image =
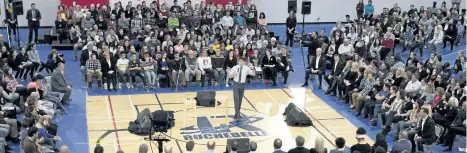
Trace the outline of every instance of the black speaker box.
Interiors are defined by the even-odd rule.
[[[167,124],[169,128],[171,128],[175,126],[175,124],[174,111],[170,111],[158,110],[156,111],[151,113],[151,118],[154,125]]]
[[[23,4],[22,0],[14,0],[12,3],[13,8],[13,12],[17,15],[22,15],[24,14],[23,9]]]
[[[196,98],[195,98],[197,106],[214,107],[216,103],[216,98],[215,100],[216,94],[216,92],[214,91],[198,91],[197,94]]]
[[[296,12],[297,8],[297,0],[288,0],[288,13],[292,12],[290,11]]]
[[[250,152],[249,145],[249,140],[250,142],[249,138],[241,138],[239,139],[227,139],[227,153],[231,152],[231,147],[229,146],[231,146],[233,142],[237,141],[239,145],[239,147],[237,151],[237,153],[248,153]]]
[[[312,5],[311,1],[303,1],[302,4],[302,8],[301,10],[303,15],[306,15],[311,14],[311,3]]]
[[[287,115],[286,116],[285,122],[290,126],[297,126],[301,127],[306,126],[311,126],[313,125],[311,119],[299,108],[294,104],[292,103],[290,103],[285,110],[283,115]]]

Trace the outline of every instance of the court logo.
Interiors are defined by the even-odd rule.
[[[234,122],[234,121],[230,122],[227,124],[223,124],[218,126],[214,126],[207,117],[213,118],[213,116],[201,116],[197,118],[197,125],[193,125],[186,127],[180,129],[180,133],[185,141],[195,140],[218,139],[243,138],[257,137],[261,137],[268,136],[268,133],[263,129],[255,126],[252,124],[264,120],[264,117],[256,116],[251,116],[245,117],[239,121]],[[225,119],[225,116],[218,116],[220,120]],[[231,119],[234,116],[230,116]],[[235,129],[235,132],[231,131]]]

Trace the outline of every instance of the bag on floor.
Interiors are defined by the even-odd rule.
[[[138,114],[137,120],[129,122],[129,124],[128,131],[133,134],[142,136],[146,136],[150,134],[154,134],[155,132],[150,130],[152,126],[151,123],[151,113],[149,109],[147,108]]]

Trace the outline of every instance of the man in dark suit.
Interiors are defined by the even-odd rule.
[[[294,148],[289,150],[288,153],[308,153],[311,151],[308,149],[303,147],[305,142],[305,139],[301,136],[297,136],[296,139],[296,146],[298,146]]]
[[[34,30],[34,42],[37,43],[38,43],[38,30],[40,26],[41,15],[40,11],[36,9],[36,7],[35,3],[32,3],[31,5],[31,9],[28,10],[26,16],[26,18],[28,21],[29,32],[28,43],[31,43],[32,41],[32,34]]]
[[[328,90],[327,88],[326,94],[330,94],[331,92],[335,92],[337,85],[336,87],[337,82],[333,79],[337,79],[338,77],[341,73],[345,66],[345,63],[340,60],[340,58],[339,54],[334,54],[333,56],[334,60],[333,67],[332,66],[331,74],[323,76],[328,85]]]
[[[325,57],[323,57],[321,56],[322,50],[323,49],[319,48],[316,51],[316,56],[312,58],[311,63],[310,62],[306,70],[305,83],[301,86],[303,87],[308,86],[308,80],[311,74],[317,74],[318,76],[319,85],[319,89],[321,89],[322,82],[322,78],[325,71],[325,66],[326,62]]]
[[[107,82],[107,90],[110,91],[112,90],[110,86],[112,84],[114,92],[115,91],[117,91],[116,71],[116,60],[112,59],[110,53],[112,52],[108,52],[104,54],[104,58],[105,57],[101,62],[101,66],[102,70],[101,70],[104,77],[106,78]]]
[[[420,111],[419,115],[421,118],[416,128],[409,132],[409,138],[412,143],[412,152],[415,152],[416,147],[418,150],[423,152],[423,145],[430,145],[436,141],[435,128],[435,123],[433,119],[428,115],[430,111],[426,108],[422,108],[422,111]]]
[[[282,144],[282,143],[281,139],[277,138],[278,139],[275,139],[273,144],[274,148],[275,151],[272,153],[287,153],[281,150]]]
[[[64,95],[61,103],[64,105],[68,105],[68,101],[71,95],[72,89],[71,85],[69,85],[66,81],[64,77],[64,72],[65,66],[63,63],[59,63],[57,69],[52,73],[51,78],[51,88],[53,92],[57,92],[64,93]]]

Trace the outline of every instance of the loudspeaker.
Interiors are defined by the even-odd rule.
[[[23,9],[23,4],[22,0],[15,0],[12,2],[13,10],[14,14],[18,15],[22,15],[24,14]]]
[[[241,138],[239,139],[227,139],[227,146],[226,151],[227,149],[226,153],[232,152],[231,151],[231,146],[235,141],[238,142],[238,148],[237,153],[248,153],[250,152],[249,145],[249,140],[250,142],[249,138]]]
[[[301,10],[303,15],[306,15],[311,14],[311,1],[303,1],[302,4],[302,8]]]
[[[175,126],[175,124],[174,111],[170,111],[158,110],[156,111],[151,113],[152,126],[158,126],[161,128],[162,129],[153,129],[157,132],[159,132],[161,130],[167,130]],[[163,125],[165,126],[163,127],[161,127],[159,126]]]
[[[288,0],[288,12],[286,13],[290,13],[291,11],[296,12],[297,10],[297,0]]]
[[[196,104],[197,106],[214,107],[216,103],[216,98],[215,100],[216,94],[216,92],[214,91],[201,91],[197,92],[197,95],[195,99],[196,100]]]
[[[301,127],[306,126],[311,126],[313,125],[311,119],[300,109],[294,104],[292,103],[290,103],[285,110],[284,113],[286,116],[285,122],[290,126],[297,126]]]

